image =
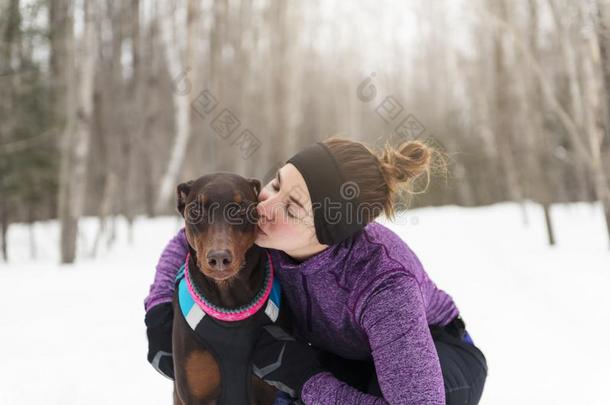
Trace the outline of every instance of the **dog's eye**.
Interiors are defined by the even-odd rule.
[[[198,203],[192,203],[187,206],[186,214],[186,218],[187,222],[192,223],[199,223],[206,215],[206,211],[202,205]]]
[[[236,205],[233,205],[226,207],[225,211],[228,216],[231,217],[237,217],[245,214],[246,212],[244,207]]]

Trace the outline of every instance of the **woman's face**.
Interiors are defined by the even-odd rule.
[[[284,251],[295,258],[306,256],[310,253],[317,251],[326,246],[320,244],[316,237],[310,196],[305,182],[299,171],[291,164],[287,164],[278,170],[275,178],[265,185],[259,194],[259,201],[257,208],[259,216],[257,236],[255,242],[260,247],[270,248]]]

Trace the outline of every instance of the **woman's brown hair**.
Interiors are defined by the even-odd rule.
[[[358,188],[358,202],[368,208],[364,212],[364,218],[366,223],[370,222],[383,212],[389,218],[393,218],[395,213],[395,204],[398,196],[402,196],[403,192],[412,193],[413,183],[416,179],[425,174],[429,179],[432,161],[435,156],[440,156],[435,149],[421,141],[411,140],[402,142],[397,147],[387,144],[379,151],[360,142],[338,137],[332,137],[323,141],[335,158],[339,167],[346,181],[355,183]]]

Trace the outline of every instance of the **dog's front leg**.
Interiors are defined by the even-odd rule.
[[[180,309],[175,296],[174,301],[174,308],[175,314],[174,318],[172,339],[174,368],[174,403],[178,405],[213,405],[217,403],[216,399],[220,397],[221,391],[221,377],[219,367],[211,352],[200,344],[179,312]]]
[[[173,400],[174,405],[186,405],[180,398],[178,394],[177,388],[175,384],[174,383]]]

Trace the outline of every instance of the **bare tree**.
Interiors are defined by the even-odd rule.
[[[61,225],[61,263],[70,263],[74,261],[76,253],[76,243],[78,231],[78,223],[83,211],[86,187],[87,161],[89,154],[93,106],[93,96],[96,56],[97,58],[95,23],[96,14],[95,9],[95,3],[89,0],[85,0],[83,4],[83,31],[77,42],[71,29],[65,36],[65,63],[64,68],[68,70],[68,77],[76,78],[67,82],[67,101],[66,124],[62,142],[62,154],[60,178],[59,204],[59,217]],[[73,7],[71,5],[64,9],[64,19],[70,27],[73,22]]]
[[[162,178],[156,202],[156,211],[160,212],[167,204],[176,184],[191,133],[190,124],[191,79],[188,75],[196,73],[192,66],[193,32],[193,25],[197,14],[197,5],[195,0],[186,0],[186,5],[179,2],[162,2],[165,8],[161,25],[163,45],[169,74],[174,83],[174,87],[172,97],[174,106],[175,122],[175,135],[166,171]]]
[[[5,25],[0,25],[2,29],[0,33],[0,71],[2,76],[0,76],[0,91],[4,96],[0,98],[0,111],[4,117],[0,121],[0,144],[4,144],[9,138],[9,133],[14,129],[14,123],[12,117],[16,107],[14,104],[15,95],[17,88],[18,73],[15,69],[16,64],[15,61],[17,54],[20,39],[19,37],[21,17],[19,9],[20,5],[19,0],[10,0],[6,6],[6,14],[8,18]],[[8,243],[7,238],[9,223],[9,206],[5,195],[0,201],[0,252],[4,260],[8,260]],[[4,160],[0,164],[0,191],[6,195],[7,184],[5,177],[6,170]]]

